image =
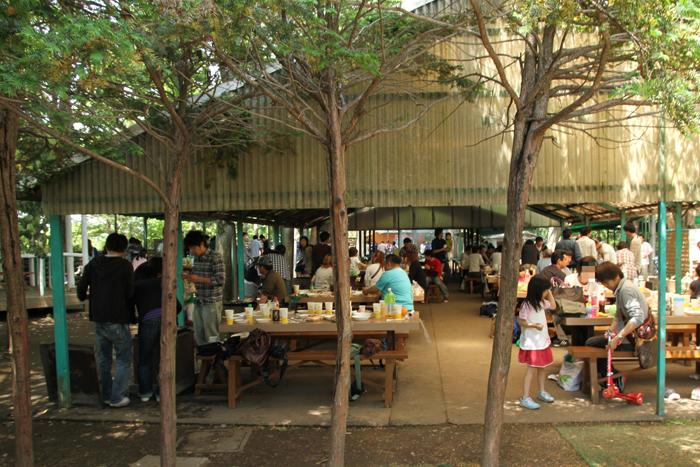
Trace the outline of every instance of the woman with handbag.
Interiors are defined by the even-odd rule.
[[[635,330],[643,338],[650,339],[654,332],[654,322],[644,295],[636,285],[630,280],[623,278],[623,273],[620,267],[610,262],[602,262],[596,268],[596,280],[615,292],[617,308],[616,314],[609,330],[618,333],[609,343],[605,335],[597,336],[588,339],[584,345],[605,348],[609,346],[614,350],[631,351],[635,350]],[[598,359],[598,371],[601,375],[605,375],[607,371],[607,360]],[[615,380],[620,392],[624,392],[626,380],[626,376]],[[618,371],[613,366],[612,371],[615,375]]]

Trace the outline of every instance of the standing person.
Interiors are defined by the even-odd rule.
[[[602,262],[596,268],[596,280],[614,292],[617,306],[617,311],[609,330],[618,333],[608,344],[607,335],[594,336],[588,339],[584,345],[602,348],[610,348],[614,350],[631,351],[635,350],[635,339],[633,332],[646,321],[650,312],[646,298],[637,286],[630,280],[623,278],[623,272],[618,266],[608,262]],[[607,375],[607,361],[603,359],[598,359],[598,374]],[[624,392],[627,377],[625,376],[614,380],[620,391]],[[613,366],[612,373],[617,375],[617,371]]]
[[[628,278],[632,279],[638,277],[640,272],[642,268],[642,255],[641,250],[642,246],[642,242],[640,238],[636,233],[636,228],[631,222],[627,222],[623,228],[626,234],[630,239],[628,243],[630,250],[634,256],[635,261],[635,265],[637,272],[632,276]]]
[[[246,273],[245,272],[248,268],[248,264],[249,264],[252,258],[249,250],[247,245],[246,244],[248,239],[247,236],[247,232],[244,232],[242,238],[243,244],[238,247],[243,249],[244,259],[244,274]]]
[[[531,268],[537,264],[539,255],[539,252],[536,247],[534,242],[531,240],[527,240],[523,246],[521,253],[521,264],[527,268]]]
[[[89,258],[92,259],[96,258],[99,256],[99,252],[95,247],[94,248],[90,239],[88,239],[88,248]]]
[[[332,249],[329,243],[330,239],[330,233],[326,231],[322,231],[319,235],[320,244],[317,244],[312,247],[312,261],[313,263],[312,276],[315,274],[317,269],[323,264],[324,260],[327,255],[332,255]]]
[[[626,242],[619,242],[617,246],[617,264],[623,272],[625,278],[632,280],[638,276],[637,271],[635,254],[629,249],[629,244]]]
[[[129,241],[129,245],[124,253],[124,258],[131,262],[136,258],[140,251],[145,250],[140,240],[134,237],[130,237],[128,243]]]
[[[650,259],[653,252],[653,248],[649,243],[645,241],[645,237],[641,234],[637,237],[639,237],[642,244],[641,249],[641,271],[645,282],[648,280],[649,274]]]
[[[567,227],[562,233],[563,239],[556,244],[555,248],[555,252],[561,249],[569,251],[570,255],[570,264],[566,265],[570,268],[574,268],[578,263],[582,257],[579,245],[571,238],[573,231]]]
[[[221,254],[208,248],[205,236],[201,231],[189,231],[185,237],[183,243],[195,257],[192,272],[182,272],[182,279],[194,284],[196,288],[194,303],[193,321],[196,341],[198,345],[203,345],[209,342],[210,337],[220,338],[218,327],[221,321],[222,305],[222,287],[225,280],[225,266]]]
[[[258,235],[253,235],[253,239],[250,243],[249,248],[249,252],[251,259],[255,260],[257,258],[261,255],[261,251],[262,245],[258,239]]]
[[[313,261],[312,257],[313,253],[313,249],[309,242],[308,237],[302,236],[299,241],[299,246],[301,258],[301,271],[300,275],[306,276],[310,276],[312,272],[313,268]]]
[[[363,294],[368,295],[380,293],[383,296],[391,289],[395,296],[395,303],[401,305],[409,311],[414,310],[414,296],[412,286],[407,274],[400,266],[401,259],[396,255],[393,254],[386,257],[386,270],[379,280],[373,286],[363,288]]]
[[[451,249],[447,247],[447,243],[443,236],[443,228],[439,228],[434,231],[435,237],[431,243],[431,250],[434,258],[440,261],[443,266],[443,271],[442,269],[445,284],[449,283],[451,279],[451,268],[447,256]]]
[[[159,344],[161,333],[162,309],[162,257],[155,257],[139,266],[134,273],[134,289],[133,302],[136,308],[138,316],[138,329],[139,357],[137,369],[137,376],[139,388],[139,396],[143,402],[147,402],[154,396],[153,387],[153,355],[156,348]],[[177,314],[183,309],[178,299],[177,304]],[[157,392],[154,397],[160,402],[160,397]]]
[[[138,253],[131,262],[134,271],[142,264],[147,263],[148,261],[146,257],[146,250],[144,249],[145,250],[140,250]]]
[[[452,234],[448,232],[448,233],[445,234],[445,242],[446,254],[447,264],[451,265],[452,255],[452,254],[454,243],[452,239]]]
[[[563,271],[570,262],[571,254],[570,250],[559,249],[554,252],[551,257],[551,265],[544,268],[541,273],[542,276],[551,281],[552,277],[555,277],[563,282],[566,278],[567,274]]]
[[[263,254],[267,254],[271,251],[270,247],[270,243],[268,239],[263,235],[259,235],[259,240],[262,244],[262,246]]]
[[[418,256],[416,252],[409,252],[406,257],[406,261],[409,265],[408,277],[411,282],[415,281],[423,288],[424,292],[427,292],[427,278],[425,270],[421,265],[418,259]]]
[[[420,244],[420,254],[423,255],[426,249],[427,241],[426,243],[425,241]]]
[[[377,247],[377,251],[382,252],[386,257],[387,253],[387,245],[384,240],[381,240],[381,241]]]
[[[700,298],[700,263],[695,270],[695,280],[692,281],[689,287],[689,291],[691,296],[691,299]]]
[[[77,297],[81,302],[89,298],[89,318],[94,324],[95,336],[98,346],[99,367],[103,401],[113,407],[123,407],[128,405],[130,401],[126,394],[132,359],[132,347],[129,323],[135,322],[134,309],[130,301],[134,293],[134,272],[130,262],[122,258],[128,246],[127,238],[123,235],[112,232],[107,238],[105,246],[107,253],[91,261],[85,266],[83,274],[77,286]],[[113,380],[111,375],[113,348],[116,354],[117,367]]]
[[[532,380],[536,373],[539,389],[537,399],[549,403],[554,402],[554,398],[546,392],[545,387],[546,378],[545,367],[553,363],[553,356],[551,350],[551,343],[548,331],[546,311],[556,309],[556,303],[551,293],[549,280],[541,275],[536,275],[529,281],[526,298],[520,310],[518,322],[521,328],[520,347],[518,362],[528,366],[523,383],[523,393],[520,399],[520,405],[531,410],[539,409],[540,405],[533,401],[529,394]]]
[[[595,239],[598,256],[599,261],[607,261],[617,264],[617,258],[615,250],[612,246],[602,241],[602,240],[599,236]]]
[[[591,226],[584,226],[581,230],[581,236],[576,242],[580,249],[581,254],[584,258],[586,256],[597,257],[597,251],[595,241],[591,238],[592,230]]]
[[[366,268],[365,277],[365,286],[368,287],[372,286],[379,279],[383,273],[385,269],[385,255],[380,252],[375,252],[371,259],[371,264]]]
[[[332,257],[329,253],[324,259],[320,266],[316,271],[311,281],[315,286],[315,290],[329,291],[334,281],[333,274],[332,261]]]
[[[442,279],[443,276],[442,271],[443,264],[436,258],[434,253],[430,250],[425,252],[424,268],[427,277],[426,279],[427,285],[433,284],[437,285],[443,296],[445,304],[446,303],[449,295],[449,293]]]
[[[283,245],[277,245],[274,251],[267,255],[272,259],[273,269],[283,278],[288,296],[292,295],[291,273],[289,264],[284,255],[286,254],[286,247]]]
[[[280,303],[283,303],[287,296],[286,286],[281,276],[274,270],[272,261],[269,256],[261,256],[257,263],[258,270],[263,279],[262,287],[257,293],[259,300],[259,304],[263,304],[274,299],[276,297]],[[255,308],[259,309],[259,305]]]

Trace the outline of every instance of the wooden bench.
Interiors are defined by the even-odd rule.
[[[425,304],[430,303],[430,301],[434,300],[440,303],[444,302],[444,298],[438,286],[434,284],[430,284],[432,285],[428,285],[428,289],[425,298]]]
[[[257,376],[257,368],[252,368],[253,376],[253,381],[246,384],[242,384],[241,369],[246,362],[242,357],[234,356],[228,360],[228,379],[219,383],[205,384],[204,380],[214,357],[206,357],[198,356],[197,358],[203,362],[195,388],[195,395],[199,395],[202,389],[228,389],[228,408],[235,408],[237,402],[242,400],[244,391],[264,382],[263,377]],[[362,378],[362,384],[379,389],[384,392],[384,405],[388,408],[392,407],[396,381],[397,361],[403,361],[408,357],[408,353],[404,351],[381,351],[369,358],[360,355],[360,360],[384,360],[384,386]],[[287,352],[288,363],[287,372],[309,363],[313,363],[335,371],[335,365],[327,363],[336,361],[336,351]],[[272,380],[278,377],[280,372],[279,368],[269,375]],[[271,358],[271,364],[278,364],[282,362]]]
[[[607,349],[587,346],[570,346],[567,350],[573,357],[584,361],[584,374],[582,384],[582,392],[587,393],[589,392],[591,396],[591,402],[595,404],[599,402],[600,390],[599,383],[606,383],[607,377],[598,377],[597,365],[598,359],[602,359],[607,360]],[[700,350],[695,350],[688,347],[667,347],[666,356],[666,361],[683,360],[700,360]],[[618,361],[638,361],[634,351],[614,351],[612,355],[613,362]],[[645,369],[638,367],[618,373],[616,377],[624,376],[633,373],[644,370]]]
[[[470,293],[473,294],[474,292],[474,283],[476,282],[478,287],[480,285],[482,288],[482,292],[483,290],[483,284],[481,278],[478,278],[465,276],[463,279],[464,282],[468,282],[469,283]]]
[[[337,341],[337,332],[317,332],[310,336],[309,333],[299,332],[276,332],[271,335],[272,340],[285,340],[290,341],[290,349],[293,351],[300,351],[315,347],[329,341]],[[361,332],[353,331],[353,341],[358,341],[363,342],[367,339],[387,338],[387,333],[380,331],[375,332],[371,331]],[[403,350],[405,346],[405,340],[409,338],[409,332],[394,332],[394,339],[395,341],[394,350]],[[317,341],[309,344],[302,348],[298,347],[301,341]]]

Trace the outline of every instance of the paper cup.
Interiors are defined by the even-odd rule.
[[[695,299],[691,299],[691,306],[693,310],[698,310],[700,307],[700,298],[693,298]]]
[[[280,319],[281,323],[288,323],[288,308],[280,308]]]
[[[225,315],[227,319],[233,319],[234,311],[233,309],[226,309],[225,311]]]
[[[398,304],[394,304],[393,307],[393,318],[396,319],[401,319],[402,315],[402,305]]]
[[[300,287],[299,285],[295,285],[293,286],[294,294],[297,295],[298,295],[300,291]]]
[[[360,313],[364,313],[366,310],[366,306],[364,305],[359,305],[359,311]]]
[[[263,316],[263,318],[269,319],[270,318],[270,314],[271,308],[269,304],[263,304],[262,306],[261,304],[261,309]]]
[[[332,313],[333,309],[334,302],[325,302],[326,311]]]
[[[228,325],[232,325],[234,322],[233,318],[226,317],[226,322]]]
[[[381,316],[381,304],[379,303],[373,303],[373,314],[374,318],[380,318]]]
[[[208,339],[210,343],[214,343],[219,341],[219,336],[209,336],[209,338]]]

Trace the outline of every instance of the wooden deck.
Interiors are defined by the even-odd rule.
[[[46,288],[44,296],[40,296],[38,287],[25,286],[25,292],[27,304],[27,309],[53,308],[53,298],[52,289]],[[83,308],[85,303],[79,301],[75,291],[70,291],[66,290],[66,306],[70,309]],[[6,284],[0,282],[0,312],[7,311],[6,290]]]

